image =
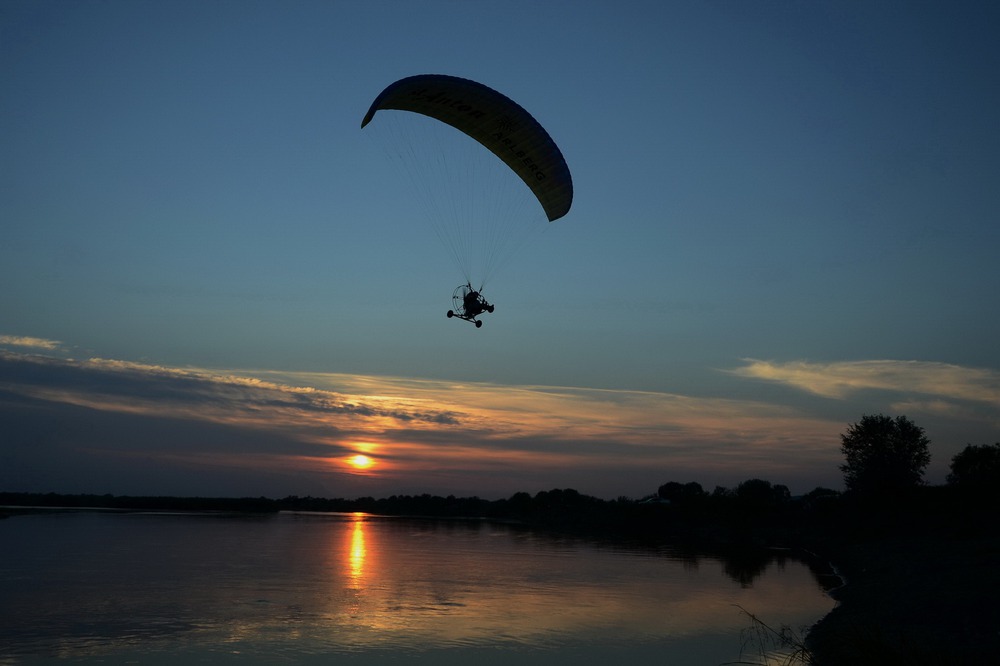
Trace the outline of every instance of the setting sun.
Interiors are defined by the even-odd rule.
[[[362,454],[358,454],[348,458],[348,463],[353,467],[361,470],[370,468],[375,462],[368,456]]]

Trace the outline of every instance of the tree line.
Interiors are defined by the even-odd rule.
[[[831,513],[833,506],[874,507],[972,498],[980,502],[997,498],[1000,481],[1000,445],[969,445],[953,457],[947,479],[947,496],[937,493],[928,501],[923,475],[930,461],[930,442],[923,429],[904,416],[866,415],[841,435],[842,471],[845,492],[819,487],[801,497],[792,497],[787,486],[754,477],[729,488],[719,486],[709,493],[697,482],[668,481],[638,500],[623,496],[609,502],[569,489],[554,489],[535,493],[519,492],[502,500],[423,494],[384,497],[329,498],[289,496],[284,498],[143,497],[110,495],[0,492],[0,506],[26,506],[160,511],[335,512],[450,518],[485,518],[516,521],[553,527],[676,537],[741,532],[755,534],[814,522]]]

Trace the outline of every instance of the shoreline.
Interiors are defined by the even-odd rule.
[[[874,541],[851,544],[837,549],[833,560],[843,573],[844,585],[827,592],[838,604],[809,629],[804,641],[812,656],[812,666],[909,664],[933,666],[994,663],[1000,655],[1000,611],[993,598],[1000,585],[1000,535],[980,534],[957,539],[953,534],[936,533],[890,537]]]

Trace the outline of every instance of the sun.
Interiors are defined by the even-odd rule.
[[[358,454],[348,458],[347,461],[351,466],[357,469],[362,470],[368,469],[374,465],[374,460],[364,454]]]

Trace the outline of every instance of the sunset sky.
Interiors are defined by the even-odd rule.
[[[904,414],[927,431],[933,456],[926,480],[943,483],[951,457],[966,445],[1000,442],[1000,46],[1000,6],[985,2],[524,2],[4,1],[0,12],[0,490],[139,494],[357,497],[426,493],[500,497],[566,486],[604,498],[645,496],[667,481],[698,481],[708,489],[758,476],[800,492],[841,485],[839,435],[866,413]],[[479,329],[444,317],[461,276],[373,138],[381,119],[359,128],[372,99],[390,82],[424,72],[467,77],[501,91],[529,110],[559,145],[573,175],[575,198],[569,215],[544,227],[490,282],[488,297],[498,306]]]

